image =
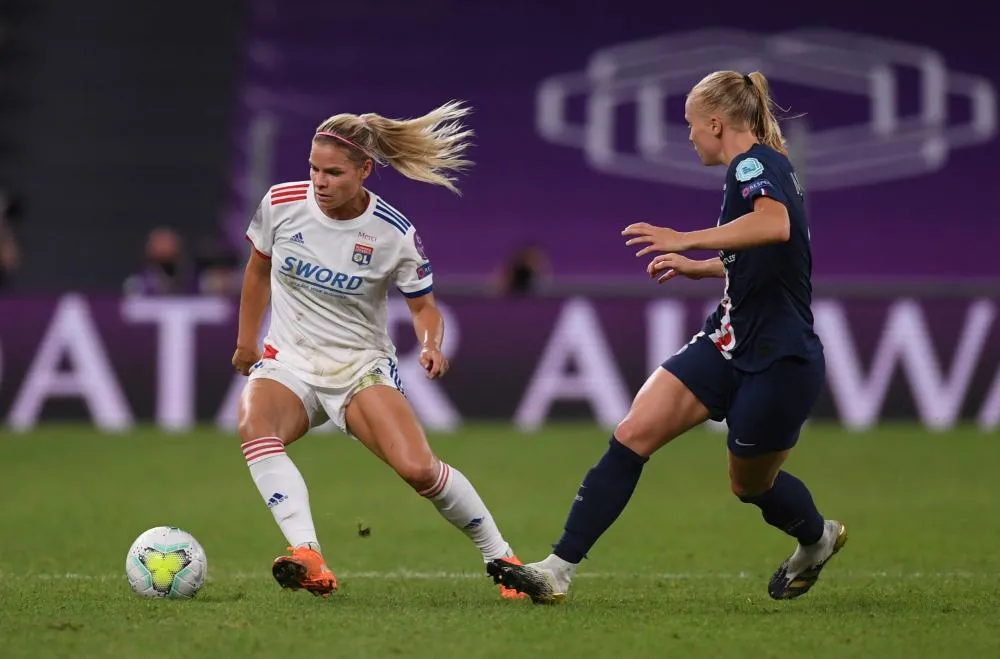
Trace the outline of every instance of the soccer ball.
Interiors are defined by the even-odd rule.
[[[193,598],[204,584],[207,574],[207,560],[204,550],[192,535],[177,527],[161,526],[144,531],[134,542],[126,555],[125,572],[130,585],[135,593],[144,598]]]

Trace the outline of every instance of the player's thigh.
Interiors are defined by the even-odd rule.
[[[780,359],[760,373],[745,374],[742,378],[727,419],[729,428],[727,442],[730,455],[729,466],[731,485],[734,492],[741,496],[749,496],[769,489],[788,454],[798,441],[802,427],[808,418],[825,384],[825,364],[822,357],[808,360],[793,357]]]
[[[242,442],[261,437],[278,437],[287,445],[302,437],[311,427],[323,422],[326,418],[312,387],[297,377],[289,370],[276,362],[266,361],[252,372],[241,394],[238,407],[238,432]]]
[[[649,456],[659,448],[691,428],[710,418],[724,418],[732,388],[732,369],[712,343],[699,335],[677,353],[664,362],[647,380],[637,394],[628,413],[616,429],[615,437],[640,455]]]
[[[398,388],[384,384],[378,384],[362,389],[352,396],[346,408],[345,415],[346,429],[373,453],[389,465],[408,483],[417,490],[423,490],[434,486],[439,470],[438,461],[412,408]]]

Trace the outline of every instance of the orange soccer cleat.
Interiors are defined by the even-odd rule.
[[[499,587],[499,591],[502,598],[507,599],[524,599],[528,597],[525,593],[520,592],[512,588],[508,588],[501,584]],[[513,554],[511,555],[497,560],[505,562],[514,565],[520,566],[524,564]]]
[[[327,597],[338,589],[338,583],[335,575],[327,566],[321,554],[317,550],[304,546],[289,548],[291,556],[280,556],[275,559],[272,566],[272,573],[277,582],[284,588],[288,588],[294,590],[303,589],[317,596]]]

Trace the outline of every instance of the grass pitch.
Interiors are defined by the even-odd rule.
[[[630,507],[590,554],[564,607],[544,607],[500,600],[471,544],[361,446],[339,435],[309,436],[288,449],[306,477],[324,554],[341,580],[342,590],[328,601],[280,590],[270,577],[270,563],[285,543],[251,481],[235,438],[210,428],[176,436],[145,429],[125,436],[103,436],[86,427],[50,426],[22,436],[0,432],[4,458],[0,466],[0,657],[18,657],[410,657],[789,657],[1000,657],[1000,437],[968,429],[933,435],[913,426],[891,426],[859,435],[816,424],[808,429],[786,468],[810,485],[822,513],[847,522],[851,539],[806,598],[774,603],[766,596],[766,580],[795,544],[728,493],[723,436],[707,430],[694,432],[661,451],[648,465]],[[504,426],[479,425],[431,439],[440,455],[473,480],[522,560],[536,560],[549,553],[583,474],[605,449],[607,433],[589,426],[553,426],[535,435],[521,435]],[[123,577],[125,552],[139,532],[164,523],[192,531],[208,552],[209,582],[193,601],[143,601],[133,596]],[[358,535],[359,523],[371,527],[370,536]]]

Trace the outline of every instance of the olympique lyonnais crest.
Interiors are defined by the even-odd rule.
[[[366,266],[370,265],[372,257],[375,247],[361,243],[355,243],[352,259],[353,262],[360,266]]]

